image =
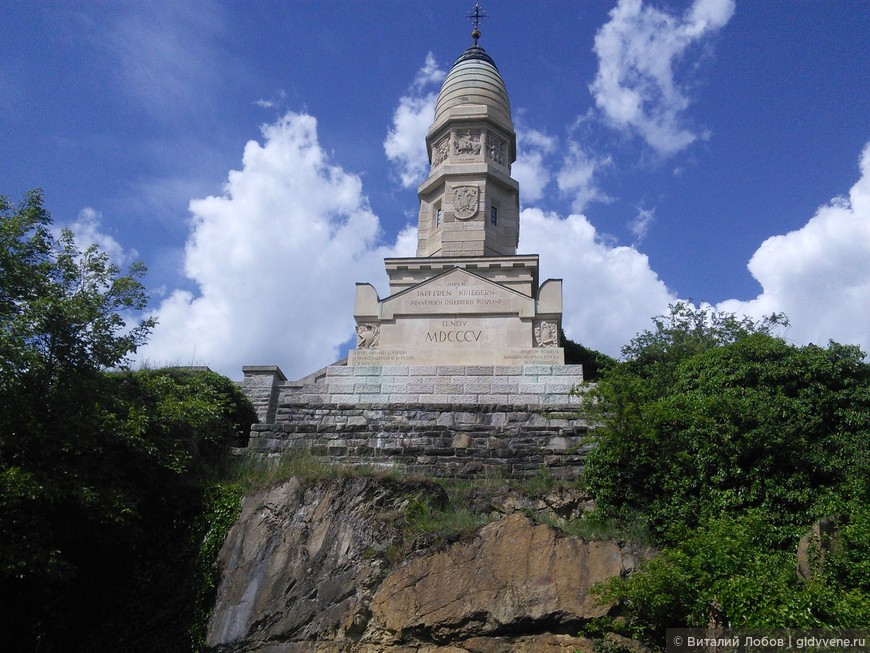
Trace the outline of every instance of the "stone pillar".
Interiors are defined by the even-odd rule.
[[[271,424],[275,422],[279,391],[279,386],[287,380],[285,376],[277,365],[268,366],[243,366],[242,370],[244,375],[241,388],[253,405],[257,413],[260,423],[265,424]]]

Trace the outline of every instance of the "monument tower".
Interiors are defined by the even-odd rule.
[[[510,175],[516,156],[516,140],[506,86],[492,58],[478,45],[480,8],[475,4],[473,42],[455,61],[441,88],[426,139],[431,167],[428,178],[419,186],[418,248],[416,257],[385,259],[390,295],[381,299],[372,284],[357,283],[354,310],[358,342],[347,358],[296,381],[288,381],[277,366],[245,366],[243,388],[256,407],[261,421],[252,427],[249,447],[272,451],[303,446],[349,463],[386,464],[436,476],[472,476],[493,471],[519,477],[538,473],[543,464],[568,476],[579,474],[585,424],[565,414],[582,401],[575,390],[583,379],[581,365],[565,365],[559,335],[562,307],[561,279],[550,279],[539,285],[537,255],[516,254],[520,227],[518,183]]]
[[[492,57],[479,45],[481,10],[475,5],[473,43],[455,61],[440,90],[426,142],[431,167],[429,176],[418,188],[419,205],[417,257],[385,259],[391,295],[381,300],[372,284],[358,283],[354,311],[357,328],[357,348],[349,353],[348,365],[487,365],[564,364],[564,353],[558,341],[562,309],[561,279],[551,279],[538,286],[538,255],[517,255],[520,227],[518,182],[511,177],[511,166],[516,159],[516,139],[506,85]]]
[[[519,235],[519,184],[510,176],[512,163],[516,160],[516,136],[512,125],[510,105],[505,84],[492,58],[478,45],[479,31],[475,27],[474,42],[457,60],[443,83],[437,99],[434,118],[426,139],[431,167],[430,177],[418,188],[420,203],[418,257],[489,256],[508,256],[516,254]]]

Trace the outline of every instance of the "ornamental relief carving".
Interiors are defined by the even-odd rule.
[[[477,215],[479,207],[479,188],[476,186],[456,186],[453,192],[453,213],[455,217],[461,220],[467,220]]]
[[[487,157],[498,163],[504,165],[505,157],[505,141],[502,140],[490,134],[487,134]]]
[[[357,349],[377,349],[379,346],[379,341],[380,329],[379,325],[370,323],[362,323],[357,325],[356,329],[357,337]]]
[[[439,165],[447,159],[449,154],[450,144],[449,136],[445,136],[433,147],[432,158],[432,166],[434,167]]]
[[[481,151],[481,137],[480,133],[472,133],[469,129],[463,133],[459,133],[454,136],[454,147],[457,155],[479,155]]]
[[[533,328],[534,347],[544,347],[542,348],[558,347],[558,326],[555,321],[545,320],[535,321]]]

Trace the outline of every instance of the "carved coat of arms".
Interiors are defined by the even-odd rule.
[[[479,188],[476,186],[459,186],[454,189],[453,208],[453,212],[456,218],[465,220],[473,217],[478,213],[479,197]]]
[[[558,326],[556,322],[550,321],[536,321],[533,328],[534,344],[535,347],[558,347]]]

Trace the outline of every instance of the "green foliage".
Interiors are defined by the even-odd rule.
[[[841,568],[855,566],[844,562],[866,555],[869,541],[866,529],[868,513],[866,505],[852,516],[857,529],[846,527],[851,535],[843,540],[838,553],[829,556],[822,573],[807,582],[795,574],[794,547],[780,548],[770,544],[772,525],[759,511],[749,511],[737,517],[721,516],[695,529],[684,529],[682,540],[642,566],[641,572],[626,578],[616,577],[594,589],[603,600],[620,602],[630,619],[634,634],[661,644],[667,627],[707,627],[712,617],[727,627],[740,628],[786,627],[803,628],[834,626],[856,628],[870,626],[870,587],[841,574]]]
[[[30,398],[49,396],[72,373],[88,373],[120,365],[144,342],[154,325],[154,320],[144,319],[129,328],[124,318],[125,312],[143,310],[148,298],[139,279],[146,270],[141,263],[134,263],[126,275],[93,245],[80,252],[76,246],[72,232],[65,230],[55,239],[50,229],[51,219],[44,207],[41,191],[31,191],[16,209],[4,197],[0,197],[0,342],[4,354],[0,362],[0,391],[5,395],[22,390],[25,384]]]
[[[566,364],[583,366],[583,374],[586,381],[595,381],[599,379],[602,374],[616,364],[616,360],[600,352],[588,348],[567,338],[560,328],[560,339],[561,345],[564,349]]]
[[[856,588],[865,595],[870,596],[870,508],[866,503],[850,507],[850,517],[847,523],[839,528],[839,538],[833,554],[826,559],[824,565],[824,571],[843,585]],[[869,601],[865,605],[870,605]]]
[[[205,620],[214,594],[214,557],[237,509],[240,488],[215,486],[210,481],[225,451],[256,418],[252,408],[234,383],[216,374],[168,369],[106,374],[90,404],[98,430],[90,436],[101,448],[25,473],[18,468],[4,469],[3,483],[18,490],[1,496],[3,530],[9,535],[3,543],[0,585],[7,615],[23,648],[34,641],[64,643],[65,650],[110,650],[148,643],[153,650],[191,650],[187,642],[203,637]]]
[[[422,536],[431,540],[433,536],[442,543],[449,543],[462,537],[471,535],[477,528],[491,521],[490,517],[473,510],[468,507],[449,502],[442,505],[433,505],[432,501],[427,498],[418,498],[411,500],[405,511],[404,519],[408,527],[408,534],[413,538]]]
[[[214,602],[219,580],[219,570],[217,564],[217,557],[230,529],[238,519],[241,508],[242,489],[235,484],[216,484],[208,485],[204,494],[203,510],[191,531],[191,536],[200,536],[200,543],[196,554],[194,587],[195,595],[195,614],[189,630],[189,635],[193,650],[201,650],[204,645],[208,621]]]
[[[32,191],[17,208],[0,197],[0,426],[0,523],[5,536],[0,544],[0,596],[18,608],[25,604],[16,600],[19,590],[48,607],[44,614],[13,621],[20,629],[31,623],[35,633],[46,626],[33,622],[51,619],[59,587],[71,586],[80,575],[83,563],[76,552],[83,532],[102,531],[108,539],[118,539],[133,521],[127,486],[110,482],[118,473],[101,458],[113,454],[118,442],[103,431],[103,411],[94,408],[104,388],[103,368],[121,366],[149,334],[154,322],[146,319],[127,326],[124,314],[144,308],[147,296],[139,280],[145,268],[135,263],[126,275],[94,246],[79,252],[68,230],[56,238],[50,228],[51,220],[39,191]]]
[[[777,328],[788,326],[788,319],[782,314],[773,314],[759,321],[729,313],[717,312],[707,307],[695,307],[689,302],[680,301],[669,306],[669,315],[653,317],[654,329],[641,332],[622,348],[624,367],[640,377],[666,383],[672,382],[672,374],[679,363],[701,353],[734,343],[754,334],[772,335]]]
[[[635,635],[660,644],[666,627],[707,626],[712,616],[733,627],[859,626],[870,623],[868,583],[870,476],[870,367],[857,347],[839,345],[794,347],[771,335],[774,327],[787,322],[779,315],[757,323],[680,304],[624,349],[625,361],[607,371],[598,385],[589,391],[591,415],[600,426],[596,430],[597,447],[588,457],[584,480],[597,503],[598,517],[645,523],[665,552],[628,579],[614,579],[600,589],[603,599],[621,601]],[[797,577],[795,554],[798,539],[819,518],[831,515],[841,517],[840,548],[826,556],[818,573],[808,582]]]
[[[648,546],[651,542],[651,537],[646,528],[645,523],[639,520],[628,522],[605,518],[599,511],[590,511],[575,519],[555,519],[544,514],[537,514],[533,516],[537,522],[550,525],[568,535],[591,541],[615,540]]]
[[[870,469],[866,444],[870,429],[870,368],[857,348],[841,345],[794,347],[762,332],[750,333],[744,324],[742,335],[731,343],[698,350],[683,343],[680,355],[665,362],[669,371],[649,373],[632,364],[616,367],[593,391],[601,424],[584,478],[604,514],[626,520],[641,515],[663,542],[674,541],[667,528],[676,525],[695,525],[721,514],[761,507],[770,517],[773,527],[791,532],[827,514],[835,514],[844,501],[868,496]],[[641,350],[634,361],[648,358]]]
[[[133,315],[145,308],[147,295],[139,279],[145,268],[137,263],[125,274],[94,246],[79,252],[69,231],[54,237],[41,193],[34,191],[17,207],[0,198],[0,531],[0,630],[8,650],[190,650],[187,632],[194,618],[197,592],[192,572],[206,527],[197,535],[198,519],[209,502],[204,487],[224,452],[256,418],[253,409],[234,384],[216,374],[163,371],[106,373],[123,366],[155,325],[151,319],[134,320]]]
[[[178,474],[189,472],[205,464],[213,466],[221,460],[227,445],[244,445],[251,424],[257,421],[256,413],[237,385],[225,377],[209,371],[193,371],[182,368],[113,373],[110,378],[114,385],[108,394],[114,402],[112,408],[113,432],[123,437],[127,446],[147,456],[165,470]]]

